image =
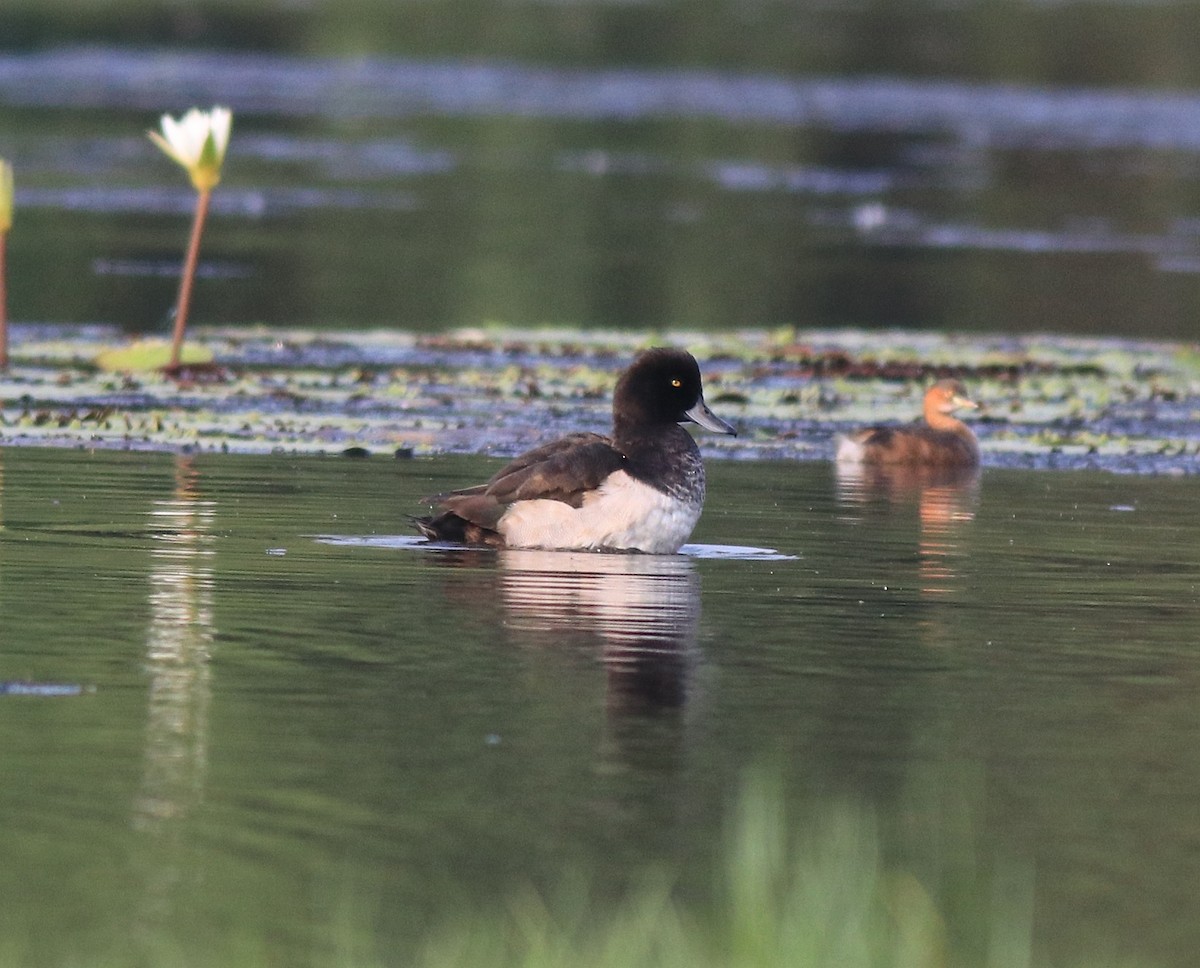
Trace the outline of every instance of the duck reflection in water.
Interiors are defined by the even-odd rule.
[[[695,661],[700,607],[699,581],[690,558],[680,555],[606,554],[508,549],[500,553],[502,597],[507,627],[533,639],[549,636],[559,640],[584,634],[599,644],[607,679],[610,712],[642,713],[682,707],[687,699],[689,672]]]
[[[961,541],[966,527],[974,520],[979,494],[979,471],[977,467],[954,467],[911,464],[866,464],[838,462],[836,468],[838,501],[844,507],[865,511],[873,505],[882,504],[886,507],[916,506],[918,514],[918,577],[922,595],[934,598],[954,594],[957,575],[956,561],[962,556]]]

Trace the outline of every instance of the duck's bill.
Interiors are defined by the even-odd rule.
[[[962,395],[956,395],[952,398],[952,402],[957,408],[972,409],[980,409],[980,404]]]
[[[706,429],[716,433],[732,435],[736,436],[736,431],[734,427],[714,414],[702,398],[690,409],[684,412],[688,419]]]

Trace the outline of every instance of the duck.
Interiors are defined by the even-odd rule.
[[[936,382],[925,393],[923,410],[924,422],[906,426],[872,426],[837,438],[836,461],[840,464],[916,465],[932,467],[976,467],[979,462],[979,449],[975,435],[968,426],[953,414],[958,409],[977,409],[979,405],[970,399],[963,384],[958,379],[944,379]]]
[[[613,394],[611,434],[576,431],[518,456],[482,484],[427,498],[425,502],[439,509],[437,514],[412,519],[419,532],[432,541],[499,548],[678,553],[699,520],[706,494],[705,469],[694,438],[681,424],[691,422],[717,434],[736,435],[735,428],[712,412],[704,401],[700,369],[693,355],[678,348],[658,347],[641,352],[619,377]]]

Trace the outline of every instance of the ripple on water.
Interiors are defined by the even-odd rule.
[[[347,547],[377,548],[398,550],[449,551],[462,551],[462,546],[448,543],[432,542],[419,536],[399,535],[316,535],[315,540],[324,544]],[[685,544],[680,550],[679,555],[691,558],[704,559],[777,561],[786,560],[798,560],[798,556],[782,553],[774,549],[750,546],[707,544]],[[652,556],[657,557],[675,557],[671,556]]]

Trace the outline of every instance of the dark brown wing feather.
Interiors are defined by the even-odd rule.
[[[595,434],[576,433],[519,457],[493,476],[484,493],[505,504],[521,500],[548,499],[562,501],[576,507],[581,506],[584,493],[594,489],[612,473],[624,466],[624,458],[605,437]]]
[[[561,501],[575,507],[581,506],[585,493],[596,488],[609,475],[623,466],[625,458],[612,445],[609,439],[597,433],[573,433],[521,455],[502,468],[485,484],[459,490],[427,499],[428,503],[440,506],[443,512],[433,517],[416,519],[417,529],[432,539],[481,544],[503,545],[503,539],[495,530],[507,507],[516,501],[542,499]]]
[[[490,486],[503,479],[532,466],[587,448],[591,445],[601,444],[611,449],[613,444],[609,438],[592,432],[572,432],[562,437],[530,450],[516,457],[492,476],[484,487]]]

